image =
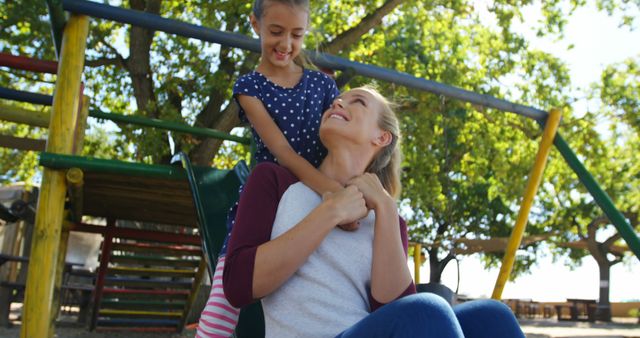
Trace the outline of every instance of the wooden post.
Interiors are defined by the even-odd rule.
[[[37,209],[34,235],[32,244],[23,311],[23,322],[21,330],[21,338],[42,337],[50,337],[53,294],[63,218],[66,184],[63,171],[44,169]],[[87,16],[72,14],[65,28],[53,101],[47,146],[47,151],[52,153],[71,154],[73,147],[72,135],[77,121],[77,109],[80,98],[80,86],[84,60],[89,21]]]
[[[205,274],[208,270],[207,265],[207,261],[203,254],[201,257],[197,272],[195,278],[194,276],[192,287],[187,300],[183,309],[182,316],[178,325],[177,329],[178,333],[182,331],[186,323],[187,318],[191,310],[198,295],[201,284]]]
[[[59,313],[60,301],[61,292],[65,269],[66,255],[69,233],[69,225],[64,225],[64,221],[62,227],[59,244],[58,255],[56,265],[54,285],[51,306],[51,318],[50,323],[49,338],[54,338],[55,334],[55,323]],[[69,217],[69,211],[64,211],[65,219]]]
[[[52,308],[51,328],[49,332],[49,338],[54,338],[55,322],[59,314],[60,302],[60,298],[62,294],[62,287],[66,266],[66,255],[68,247],[68,242],[70,234],[70,227],[67,225],[63,225],[60,240],[54,288]],[[71,218],[75,222],[82,222],[82,196],[83,172],[77,168],[71,168],[64,173],[72,206],[72,213],[66,213],[65,219]],[[86,123],[89,107],[89,97],[82,95],[82,99],[78,107],[78,114],[73,136],[73,141],[72,154],[76,155],[80,155],[84,142]],[[80,91],[81,95],[84,89],[82,85]]]

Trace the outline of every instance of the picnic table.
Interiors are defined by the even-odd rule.
[[[595,322],[596,316],[595,317],[597,304],[595,299],[567,299],[567,303],[565,304],[556,305],[556,309],[557,317],[559,321],[584,321]],[[567,309],[568,311],[568,317],[567,314]]]
[[[503,300],[512,310],[517,318],[534,318],[541,314],[540,311],[540,303],[537,302],[530,299],[506,299],[508,300]]]

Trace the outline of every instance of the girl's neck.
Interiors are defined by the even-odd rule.
[[[303,72],[303,68],[300,66],[292,62],[289,67],[272,67],[262,62],[256,67],[256,71],[262,74],[274,83],[279,85],[283,87],[293,87],[299,82]]]

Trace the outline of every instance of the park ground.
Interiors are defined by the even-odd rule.
[[[567,321],[559,322],[555,319],[524,319],[520,321],[522,329],[525,333],[527,338],[554,338],[558,337],[571,338],[640,338],[640,326],[636,319],[628,318],[614,318],[613,322],[609,323],[603,323],[571,322]],[[89,332],[85,328],[74,326],[67,324],[62,324],[56,330],[56,337],[61,338],[113,338],[124,337],[147,338],[192,338],[195,334],[195,330],[186,330],[179,334],[163,333],[145,333],[126,331],[107,331]],[[0,337],[7,338],[18,338],[20,335],[20,329],[18,325],[11,328],[0,328]]]

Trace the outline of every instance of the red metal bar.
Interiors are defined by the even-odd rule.
[[[57,74],[57,67],[58,63],[54,61],[41,60],[22,56],[18,56],[6,53],[0,53],[0,66],[3,66],[11,68],[16,69],[31,71],[39,73]]]
[[[106,237],[107,233],[113,238],[122,238],[173,243],[201,246],[201,241],[198,236],[164,232],[126,228],[116,227],[100,226],[82,223],[72,223],[70,229],[73,231],[102,234]],[[166,246],[167,249],[181,250],[186,248],[178,246]],[[202,251],[199,249],[190,249],[195,253],[199,254]],[[141,243],[136,243],[140,246],[145,246]]]
[[[96,281],[94,292],[94,304],[90,327],[91,330],[95,329],[99,312],[100,305],[102,297],[106,272],[107,272],[110,258],[113,241],[113,237],[110,231],[106,231],[104,235],[103,243],[102,245],[101,260]],[[108,219],[106,228],[109,230],[115,228],[116,219]]]
[[[154,333],[171,332],[176,332],[175,328],[171,327],[151,327],[147,328],[137,327],[106,327],[102,328],[96,329],[96,332],[117,332],[121,331],[134,332],[150,332]]]

